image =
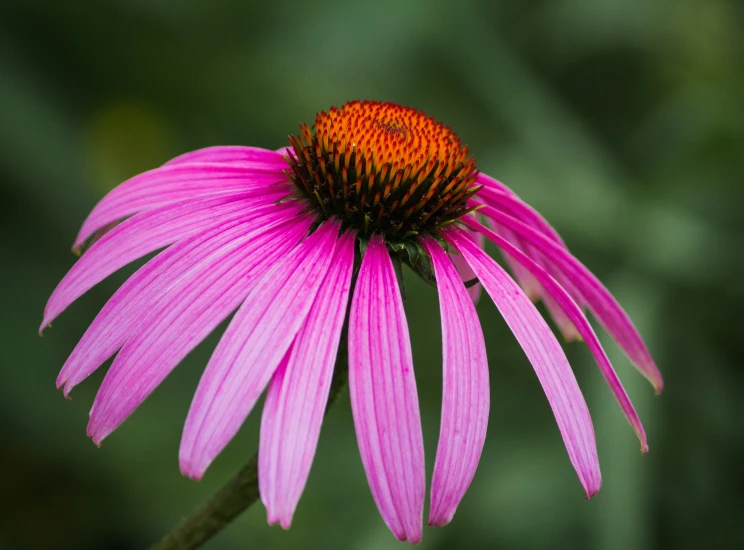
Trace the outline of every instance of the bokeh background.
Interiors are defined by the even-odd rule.
[[[0,415],[0,548],[121,549],[148,547],[219,487],[256,451],[259,415],[255,413],[199,484],[181,477],[176,459],[181,429],[195,386],[219,334],[211,336],[99,450],[85,436],[87,414],[105,368],[75,390],[70,403],[53,387],[56,374],[95,313],[134,267],[127,268],[88,293],[39,338],[36,332],[47,297],[75,259],[69,248],[86,213],[113,185],[185,151],[214,144],[252,144],[276,149],[317,111],[353,98],[383,99],[416,106],[452,126],[471,147],[483,171],[502,179],[548,217],[578,256],[603,279],[635,320],[665,375],[666,392],[659,398],[608,339],[606,347],[645,423],[652,451],[645,458],[584,345],[570,344],[566,349],[586,396],[596,427],[605,486],[596,498],[585,502],[545,399],[527,360],[488,299],[478,305],[487,337],[492,381],[489,437],[477,475],[451,526],[426,530],[421,548],[528,548],[619,549],[744,547],[742,357],[744,157],[744,2],[733,0],[587,0],[461,1],[292,2],[107,0],[99,1],[4,0],[0,10],[0,338],[2,352]],[[289,532],[266,526],[264,509],[258,504],[208,544],[206,548],[401,548],[382,523],[369,492],[358,455],[346,393],[327,418],[309,483]],[[409,279],[409,312],[430,475],[438,433],[441,392],[439,317],[435,291]]]

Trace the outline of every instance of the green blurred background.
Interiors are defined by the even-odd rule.
[[[0,336],[2,343],[0,418],[0,548],[121,549],[147,547],[225,482],[256,451],[259,414],[254,414],[199,484],[181,477],[176,460],[181,429],[194,390],[217,337],[212,335],[99,450],[85,436],[87,415],[104,368],[76,390],[70,403],[53,387],[56,374],[88,324],[133,266],[96,287],[66,312],[40,340],[36,333],[47,297],[75,259],[69,248],[86,213],[114,184],[185,151],[214,144],[251,144],[275,149],[319,110],[356,98],[385,99],[418,107],[453,127],[478,157],[480,169],[505,181],[556,225],[574,252],[607,283],[636,322],[666,377],[666,392],[659,398],[608,339],[607,349],[646,425],[651,451],[645,458],[584,345],[565,346],[595,421],[605,487],[596,498],[585,502],[545,398],[525,357],[488,299],[478,305],[487,338],[492,380],[489,438],[475,480],[450,527],[425,530],[422,547],[614,549],[744,547],[741,314],[744,300],[742,239],[744,192],[744,2],[736,0],[608,0],[448,1],[290,2],[109,0],[105,1],[5,0],[0,8]],[[400,548],[377,514],[359,460],[346,393],[327,418],[309,482],[290,531],[267,527],[263,507],[255,506],[210,543],[207,548]],[[438,432],[441,393],[439,317],[435,291],[412,281],[407,307],[412,334],[430,476]]]

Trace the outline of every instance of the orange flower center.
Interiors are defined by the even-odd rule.
[[[293,151],[287,159],[291,169],[289,176],[301,192],[325,218],[337,216],[348,226],[354,227],[363,235],[378,233],[392,239],[403,239],[422,232],[435,234],[439,228],[454,221],[469,211],[467,200],[481,188],[474,184],[478,174],[474,160],[453,131],[420,111],[391,103],[370,101],[351,101],[340,108],[332,107],[328,111],[317,114],[313,131],[305,124],[300,124],[301,134],[289,138]]]

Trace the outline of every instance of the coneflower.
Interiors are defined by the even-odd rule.
[[[449,523],[474,476],[484,443],[489,409],[489,378],[484,338],[474,304],[482,284],[526,353],[547,396],[572,463],[588,499],[600,489],[601,480],[591,416],[562,348],[532,301],[542,299],[564,336],[587,344],[645,452],[648,448],[642,424],[583,312],[588,309],[659,392],[662,379],[642,339],[612,295],[570,252],[550,225],[503,184],[478,172],[475,160],[453,131],[417,110],[389,103],[354,101],[318,114],[313,128],[303,125],[288,147],[277,152],[251,147],[214,147],[187,153],[121,184],[100,201],[83,224],[74,249],[88,249],[55,289],[45,310],[42,329],[87,290],[129,262],[162,249],[123,284],[96,317],[64,365],[56,383],[67,393],[116,353],[93,404],[87,432],[97,444],[120,425],[164,379],[178,363],[231,313],[236,312],[206,367],[187,416],[180,451],[181,472],[197,480],[232,438],[267,387],[259,446],[259,490],[270,521],[288,528],[309,474],[329,394],[341,337],[348,325],[348,381],[360,455],[374,499],[385,522],[398,539],[420,542],[425,494],[424,448],[410,340],[401,293],[403,263],[438,288],[442,326],[444,383],[440,435],[431,487],[430,525]],[[483,236],[501,248],[514,278],[483,250]]]

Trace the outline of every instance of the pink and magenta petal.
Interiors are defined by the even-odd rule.
[[[459,274],[463,282],[467,282],[477,278],[471,267],[462,257],[457,254],[451,254],[450,257],[452,263]],[[468,293],[474,303],[477,303],[480,297],[482,289],[482,285],[478,282],[467,288]],[[485,246],[485,240],[483,236],[476,232],[468,232],[467,236],[472,238],[476,244],[482,248]]]
[[[456,511],[475,474],[485,441],[490,401],[489,394],[489,377],[486,350],[482,331],[475,308],[449,258],[437,242],[430,238],[425,238],[424,245],[432,260],[439,297],[443,344],[443,398],[440,435],[431,489],[431,507],[428,524],[442,526],[450,522]]]
[[[535,301],[539,300],[542,290],[539,284],[531,274],[518,262],[507,253],[502,251],[503,256],[514,277],[531,300]],[[521,250],[525,247],[514,234],[507,229],[492,222],[489,224],[497,233]]]
[[[601,479],[593,427],[587,406],[563,351],[553,334],[533,304],[521,289],[503,269],[459,230],[447,232],[447,238],[461,253],[470,264],[522,347],[531,363],[545,392],[557,422],[570,459],[585,490],[587,499],[596,494],[601,485]]]
[[[300,221],[273,228],[259,235],[251,234],[234,240],[205,258],[179,279],[170,289],[151,304],[146,315],[117,356],[102,383],[91,411],[88,434],[98,444],[124,421],[150,394],[192,349],[217,327],[243,301],[257,281],[284,255],[290,252],[304,237],[309,227],[309,223]]]
[[[281,155],[274,151],[255,147],[245,146],[211,146],[186,153],[178,156],[165,163],[164,166],[179,164],[200,162],[236,164],[258,162],[275,164],[279,171],[287,167],[286,162]]]
[[[180,200],[211,195],[238,194],[247,194],[263,195],[273,184],[282,187],[281,182],[286,182],[286,176],[271,163],[253,162],[246,165],[237,165],[213,163],[191,163],[163,166],[135,176],[121,184],[108,193],[93,209],[84,222],[73,246],[79,250],[93,233],[110,224],[121,220],[138,212]]]
[[[478,199],[488,205],[499,209],[531,226],[565,248],[565,244],[555,229],[537,212],[510,192],[490,189],[485,189],[479,194]],[[522,287],[533,301],[541,296],[548,311],[567,341],[580,339],[576,329],[560,308],[525,269],[517,262],[513,261],[508,254],[504,253],[508,264]],[[564,288],[579,306],[583,307],[583,298],[570,281],[560,270],[545,260],[542,254],[529,244],[524,242],[510,230],[490,220],[493,230],[519,249],[550,274]]]
[[[361,457],[374,499],[384,521],[398,539],[418,543],[422,536],[422,522],[425,490],[424,452],[417,393],[408,330],[401,296],[393,266],[383,240],[373,237],[364,255],[353,297],[349,323],[349,383],[352,409]]]
[[[483,202],[487,205],[498,209],[532,227],[560,245],[567,248],[557,231],[534,209],[522,201],[512,192],[507,188],[501,189],[485,188],[478,195],[478,200]],[[566,289],[577,304],[583,307],[583,301],[581,296],[570,281],[559,270],[554,268],[549,262],[544,262],[541,254],[535,249],[504,227],[492,222],[494,230],[520,249],[547,271]],[[479,178],[486,178],[496,181],[484,175],[480,175]],[[573,331],[569,328],[569,340]],[[515,268],[520,269],[512,264]]]
[[[66,397],[73,387],[83,380],[119,349],[150,313],[152,304],[161,296],[186,276],[215,251],[245,239],[249,239],[274,227],[293,221],[299,212],[299,208],[275,205],[267,212],[251,211],[234,218],[222,221],[210,230],[180,242],[162,252],[148,262],[126,281],[109,300],[88,329],[66,362],[57,379],[57,387],[65,386],[64,390]]]
[[[290,346],[303,323],[313,302],[333,256],[340,224],[334,221],[327,221],[296,248],[279,262],[259,281],[236,313],[211,358],[200,382],[187,417],[180,449],[181,471],[188,476],[198,480],[210,463],[233,437],[248,415]]]
[[[474,229],[481,232],[515,258],[534,275],[571,322],[576,328],[579,334],[584,340],[595,358],[600,369],[628,421],[636,433],[641,443],[641,450],[644,454],[648,449],[646,435],[637,413],[593,330],[580,308],[569,295],[545,270],[523,253],[499,235],[474,222],[466,221]]]
[[[628,316],[612,295],[592,273],[563,247],[532,227],[492,207],[485,206],[479,211],[500,224],[509,228],[544,255],[575,287],[584,299],[586,304],[600,323],[639,370],[652,384],[659,394],[663,388],[663,379],[639,333]]]
[[[503,192],[511,195],[517,197],[516,193],[513,190],[503,183],[496,179],[483,173],[479,173],[475,184],[483,186],[483,189],[489,190],[491,189]]]
[[[346,312],[354,258],[355,236],[348,232],[339,241],[328,271],[307,317],[283,363],[274,374],[268,390],[262,416],[259,452],[259,486],[261,498],[266,507],[268,524],[280,523],[283,528],[288,529],[307,480],[317,445],[335,366],[338,347]]]
[[[104,279],[125,265],[147,254],[191,236],[204,232],[225,221],[243,216],[246,211],[256,214],[276,208],[269,204],[280,196],[275,194],[268,200],[264,197],[243,198],[239,196],[230,196],[182,201],[138,214],[112,229],[86,251],[65,276],[52,294],[45,309],[41,330],[45,327],[74,301]]]

